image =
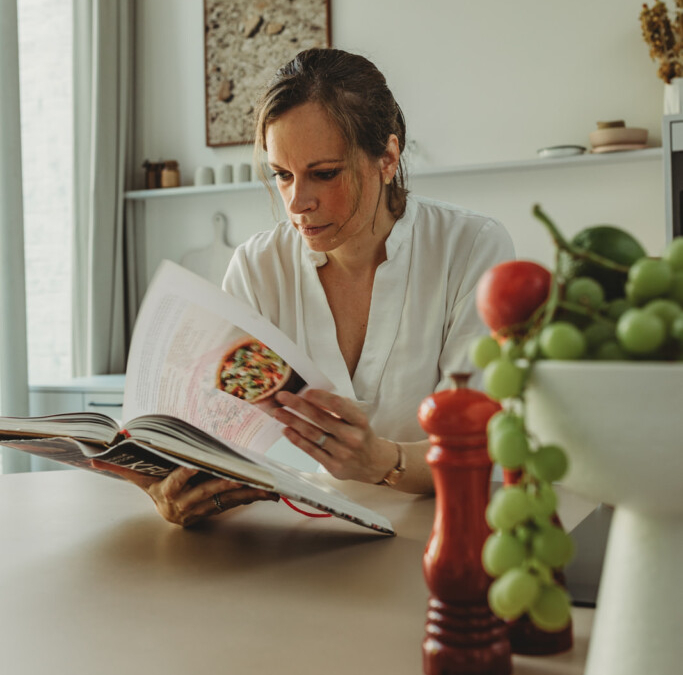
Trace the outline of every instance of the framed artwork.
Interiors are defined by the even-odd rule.
[[[253,141],[253,112],[256,99],[277,68],[293,58],[300,51],[311,47],[330,47],[331,36],[329,0],[204,0],[204,16],[206,139],[207,146],[223,146],[245,144]]]

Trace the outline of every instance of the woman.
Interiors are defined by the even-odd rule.
[[[511,240],[501,225],[487,217],[449,205],[407,195],[401,156],[405,144],[405,120],[381,73],[365,58],[338,50],[316,49],[303,52],[279,70],[257,108],[256,151],[264,151],[289,219],[254,237],[237,249],[224,280],[225,290],[247,301],[300,345],[336,385],[336,394],[312,389],[302,395],[280,392],[276,398],[284,406],[273,414],[285,425],[284,435],[337,478],[389,485],[405,492],[428,493],[434,488],[425,458],[428,443],[415,415],[421,400],[447,381],[448,372],[469,368],[466,352],[471,339],[485,330],[475,311],[474,292],[478,278],[489,267],[514,255]],[[179,469],[159,483],[135,476],[134,480],[151,495],[164,518],[184,525],[238,504],[275,496],[218,479],[193,487],[191,470]]]

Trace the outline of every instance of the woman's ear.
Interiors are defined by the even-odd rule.
[[[398,168],[400,157],[399,141],[395,134],[391,134],[389,137],[384,154],[380,157],[380,166],[382,177],[382,181],[386,184],[391,182]]]

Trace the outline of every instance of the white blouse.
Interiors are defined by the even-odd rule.
[[[405,214],[395,224],[385,243],[387,259],[376,270],[365,343],[352,379],[338,345],[334,320],[316,269],[327,261],[326,253],[312,252],[289,221],[280,223],[272,230],[257,234],[236,249],[222,285],[226,291],[246,301],[278,327],[303,349],[336,386],[336,393],[357,401],[379,436],[405,442],[426,438],[416,417],[420,402],[434,391],[448,385],[448,373],[473,370],[467,354],[472,338],[488,331],[479,318],[475,306],[475,286],[482,273],[495,264],[514,258],[513,242],[502,225],[489,217],[445,203],[409,195]]]

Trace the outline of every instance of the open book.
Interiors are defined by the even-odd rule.
[[[200,277],[167,260],[159,268],[145,296],[135,326],[127,366],[123,410],[124,427],[105,415],[84,412],[29,418],[0,418],[0,444],[83,468],[103,472],[92,465],[93,458],[162,478],[179,465],[201,469],[204,474],[227,478],[298,501],[379,532],[394,534],[389,520],[355,502],[325,484],[317,474],[300,472],[266,455],[266,451],[281,437],[282,425],[267,412],[278,405],[273,396],[279,390],[299,392],[308,387],[331,390],[333,386],[299,347],[255,310]]]

